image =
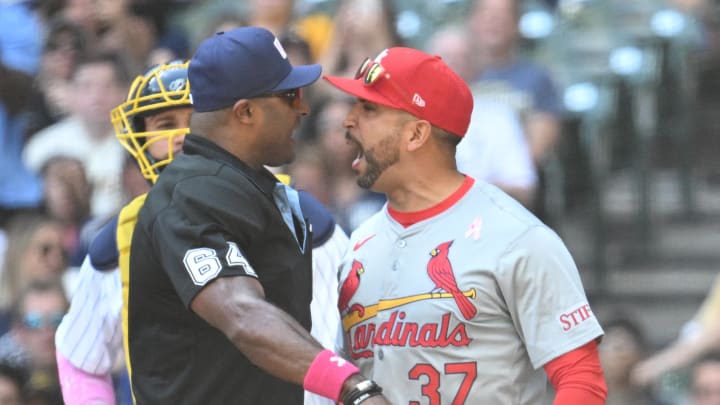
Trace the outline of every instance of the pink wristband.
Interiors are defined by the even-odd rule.
[[[303,384],[304,389],[308,391],[331,399],[336,402],[340,400],[340,395],[344,381],[353,374],[359,373],[359,369],[351,363],[329,350],[322,350],[315,358],[311,364],[305,376]]]
[[[63,399],[65,403],[82,405],[93,404],[115,404],[115,397],[112,382],[109,374],[105,375],[96,375],[90,374],[74,366],[58,351],[56,354],[57,364]]]

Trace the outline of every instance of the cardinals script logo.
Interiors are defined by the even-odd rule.
[[[442,290],[451,294],[461,312],[466,320],[470,320],[476,315],[477,311],[475,307],[467,296],[458,288],[451,263],[448,258],[448,254],[453,241],[449,241],[440,244],[435,248],[430,251],[430,260],[428,261],[427,270],[428,275],[435,284],[435,290]]]
[[[432,290],[406,296],[380,299],[376,302],[351,302],[356,294],[364,278],[371,275],[360,261],[353,259],[350,271],[340,287],[338,307],[342,315],[343,328],[349,339],[349,355],[355,359],[373,357],[373,346],[418,347],[439,348],[468,346],[472,340],[466,330],[466,325],[463,321],[458,322],[457,316],[444,309],[437,312],[437,316],[423,319],[409,319],[406,310],[402,307],[429,300],[452,300],[457,305],[462,318],[469,320],[475,317],[477,310],[471,301],[477,296],[474,287],[464,291],[458,287],[448,254],[453,242],[449,241],[440,244],[431,250],[426,269],[428,275],[433,284]],[[369,321],[383,311],[388,316],[382,321]]]

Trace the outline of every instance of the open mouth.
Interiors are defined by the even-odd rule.
[[[352,136],[349,132],[346,132],[345,136],[347,143],[355,149],[356,155],[351,165],[352,169],[356,170],[361,161],[364,157],[364,152],[362,147],[358,141],[354,138]]]

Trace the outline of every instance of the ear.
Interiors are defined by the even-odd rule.
[[[432,127],[428,121],[415,119],[416,120],[410,120],[406,125],[410,126],[408,129],[410,133],[407,144],[407,150],[410,152],[417,150],[427,143],[431,135]]]
[[[240,99],[233,105],[232,110],[232,114],[233,118],[238,120],[243,123],[250,123],[254,118],[254,116],[258,111],[257,107],[252,104],[249,100],[245,99]]]

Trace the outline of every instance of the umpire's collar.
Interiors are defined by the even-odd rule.
[[[189,155],[199,155],[204,156],[214,161],[223,163],[238,170],[242,173],[259,189],[271,198],[276,184],[278,180],[271,172],[264,168],[260,170],[255,170],[239,159],[227,151],[208,139],[199,135],[189,134],[185,137],[183,145],[183,153]]]

